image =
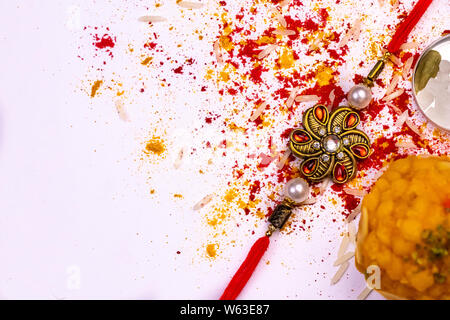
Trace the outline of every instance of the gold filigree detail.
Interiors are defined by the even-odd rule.
[[[370,153],[370,141],[367,135],[356,128],[360,122],[360,117],[355,111],[348,107],[341,107],[337,109],[330,114],[325,106],[319,104],[306,110],[303,119],[303,128],[299,128],[295,129],[291,132],[289,145],[292,152],[295,156],[304,159],[299,169],[305,177],[314,182],[319,181],[330,175],[335,183],[344,184],[356,175],[356,161],[359,159],[364,159],[368,157]]]

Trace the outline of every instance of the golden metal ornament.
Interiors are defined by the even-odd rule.
[[[360,130],[356,129],[360,121],[359,115],[349,107],[341,107],[329,114],[328,109],[324,106],[320,104],[306,110],[303,117],[303,128],[298,128],[293,130],[290,135],[289,147],[294,155],[305,160],[300,165],[300,170],[304,176],[313,182],[319,181],[330,175],[335,183],[343,184],[353,178],[356,172],[356,159],[366,159],[370,153],[370,141],[367,135]]]

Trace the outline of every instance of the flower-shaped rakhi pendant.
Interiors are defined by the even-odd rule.
[[[341,107],[337,109],[330,114],[325,106],[321,105],[317,105],[306,110],[303,117],[303,128],[294,129],[291,134],[289,146],[294,155],[304,159],[300,167],[301,172],[305,177],[314,182],[319,181],[331,175],[334,182],[341,184],[345,183],[355,176],[356,170],[356,159],[366,159],[370,153],[370,142],[368,136],[363,132],[356,128],[360,121],[359,115],[349,107]]]

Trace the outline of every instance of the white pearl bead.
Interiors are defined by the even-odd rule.
[[[303,179],[299,178],[294,178],[287,182],[286,187],[285,185],[284,195],[288,198],[292,200],[296,203],[301,203],[305,201],[309,196],[310,190],[308,183]]]
[[[372,99],[372,95],[371,90],[370,88],[362,84],[359,84],[355,86],[349,91],[347,98],[349,105],[354,108],[359,110],[360,109],[366,108],[370,103]]]

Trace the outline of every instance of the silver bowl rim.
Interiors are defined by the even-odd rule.
[[[443,127],[435,122],[429,117],[426,114],[422,108],[418,100],[414,84],[415,82],[415,77],[418,65],[422,59],[427,53],[438,45],[444,42],[449,41],[450,41],[450,34],[443,36],[434,41],[426,47],[420,55],[419,59],[415,65],[412,77],[412,91],[416,104],[418,108],[422,113],[425,117],[427,119],[439,128],[448,132],[450,132],[450,128],[447,128]]]

